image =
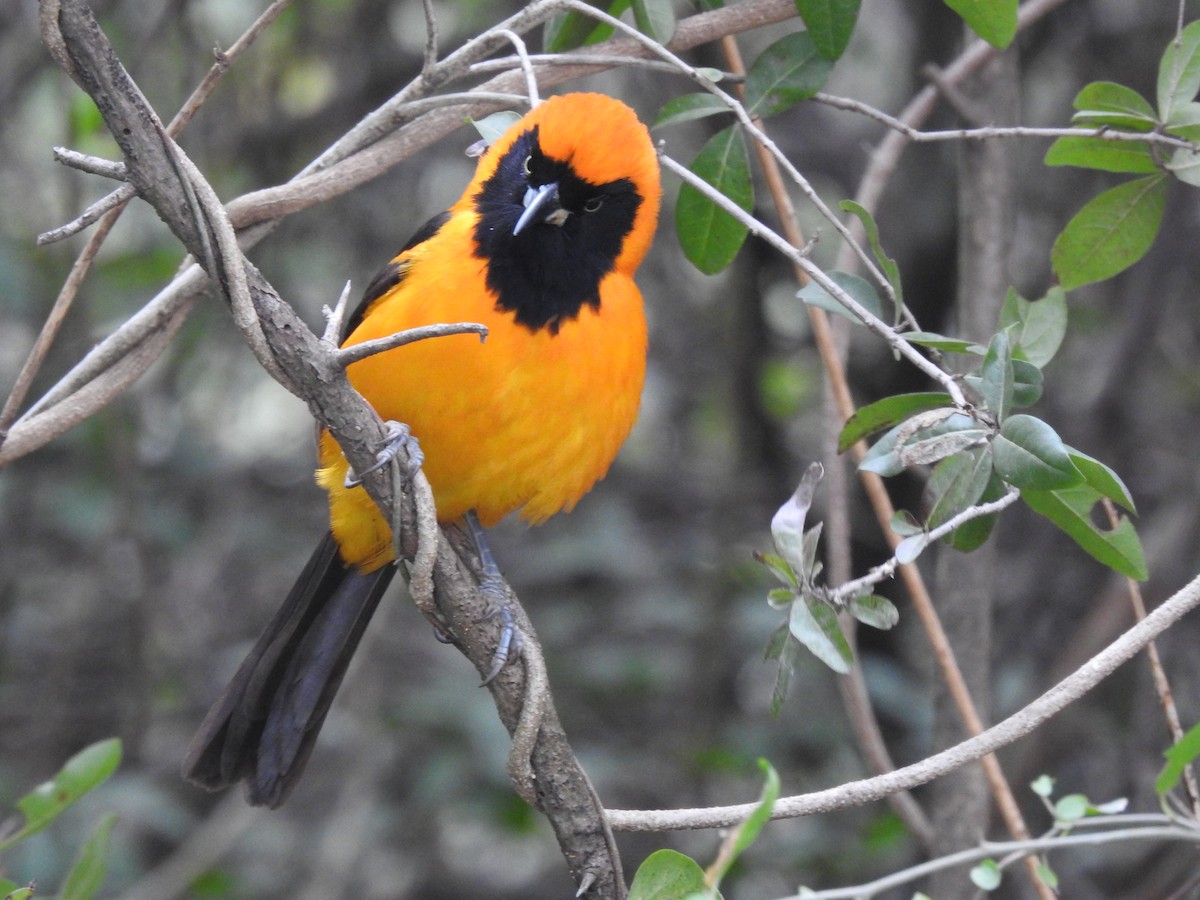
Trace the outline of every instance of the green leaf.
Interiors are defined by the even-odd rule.
[[[1057,823],[1061,825],[1068,825],[1086,817],[1090,802],[1084,794],[1069,794],[1056,801],[1054,805],[1054,812]]]
[[[781,609],[790,604],[795,598],[795,593],[787,588],[775,588],[768,591],[768,603],[772,608]]]
[[[1166,130],[1169,135],[1200,144],[1200,104],[1194,101],[1178,105],[1172,112]],[[1200,186],[1200,153],[1186,148],[1177,148],[1165,165],[1178,179],[1193,186]]]
[[[815,656],[836,672],[844,674],[848,671],[852,655],[838,625],[835,612],[822,602],[811,605],[803,599],[798,599],[792,606],[788,624],[791,634]]]
[[[658,43],[667,44],[673,36],[676,28],[676,20],[671,0],[632,0],[635,23],[640,32]]]
[[[902,537],[906,537],[921,533],[925,530],[923,526],[908,510],[901,509],[894,511],[889,521],[889,527],[892,532]]]
[[[91,745],[70,758],[60,771],[50,780],[40,785],[17,802],[17,807],[24,818],[24,824],[16,833],[0,842],[0,852],[45,827],[66,809],[88,792],[110,777],[120,763],[122,750],[119,739],[108,739]]]
[[[827,273],[831,281],[848,294],[876,318],[882,318],[882,304],[873,285],[860,276],[853,274],[834,270]],[[863,324],[858,316],[850,311],[821,285],[814,280],[810,280],[802,289],[797,292],[797,297],[808,304],[842,316],[856,324]]]
[[[925,532],[905,538],[898,543],[894,552],[895,558],[900,564],[905,565],[912,564],[929,545],[931,541]]]
[[[1088,811],[1088,816],[1107,815],[1114,815],[1122,813],[1128,808],[1128,799],[1122,797],[1099,804],[1089,804]]]
[[[485,142],[489,146],[495,142],[509,127],[521,119],[521,115],[513,111],[499,111],[478,120],[469,120]]]
[[[764,783],[759,803],[743,823],[726,837],[717,858],[706,873],[706,884],[715,890],[739,857],[757,838],[768,821],[780,791],[780,781],[777,773],[766,760],[760,758],[758,763],[764,774]]]
[[[1175,108],[1194,100],[1200,87],[1200,20],[1185,27],[1176,40],[1169,43],[1161,59],[1157,87],[1158,113],[1164,121],[1169,120]]]
[[[853,597],[848,604],[848,610],[857,621],[880,630],[889,630],[899,622],[899,613],[895,605],[885,598],[877,595]]]
[[[771,522],[772,537],[777,551],[802,580],[809,582],[812,576],[811,561],[806,560],[805,520],[817,487],[823,475],[823,467],[817,462],[809,466],[792,496],[775,513]]]
[[[744,105],[750,116],[769,117],[785,110],[820,91],[827,79],[832,67],[831,61],[819,53],[811,35],[806,32],[796,32],[779,39],[762,52],[751,67],[746,79]]]
[[[1020,359],[1012,359],[1014,380],[1012,403],[1013,407],[1027,407],[1033,405],[1041,396],[1044,377],[1040,369],[1027,361]]]
[[[969,416],[956,413],[937,421],[930,425],[917,427],[910,435],[900,435],[896,443],[896,451],[903,466],[932,464],[951,455],[984,443],[991,435],[991,430]],[[901,430],[920,422],[922,418],[937,416],[938,410],[916,416],[900,426]]]
[[[891,427],[917,413],[936,408],[952,406],[953,401],[949,394],[942,392],[920,392],[891,396],[859,408],[847,421],[840,432],[838,442],[838,453],[844,452],[858,441],[882,429]]]
[[[996,472],[1006,482],[1022,490],[1054,490],[1082,484],[1085,479],[1072,462],[1067,449],[1055,431],[1042,420],[1020,413],[1005,421],[993,442],[994,466]]]
[[[986,404],[998,423],[1006,419],[1011,409],[1014,379],[1009,335],[1004,331],[999,331],[991,340],[981,368],[981,377],[978,389]]]
[[[1000,886],[1002,879],[1002,871],[999,866],[994,860],[986,859],[971,869],[969,875],[970,879],[975,886],[985,891],[992,891]]]
[[[1165,166],[1181,181],[1190,185],[1200,187],[1200,153],[1186,148],[1177,148]]]
[[[836,61],[843,54],[853,32],[859,10],[860,0],[796,0],[796,7],[819,53],[830,61]]]
[[[1133,499],[1123,481],[1111,467],[1076,449],[1068,447],[1068,452],[1074,464],[1084,477],[1086,483],[1102,495],[1113,501],[1132,513],[1136,513]]]
[[[979,502],[992,477],[992,454],[990,446],[982,446],[959,453],[942,460],[935,467],[930,477],[926,490],[932,501],[926,523],[930,529],[936,528]]]
[[[1118,173],[1148,174],[1157,172],[1158,168],[1147,144],[1093,137],[1060,137],[1050,146],[1043,163],[1048,166],[1062,166],[1066,165]]]
[[[714,274],[729,266],[748,234],[747,228],[690,185],[683,184],[676,206],[676,226],[682,248],[690,261],[705,274]],[[743,210],[750,210],[753,206],[753,191],[746,148],[740,130],[732,125],[711,138],[692,163],[691,169],[696,175],[722,193]]]
[[[963,553],[973,552],[986,542],[998,518],[998,514],[991,514],[975,518],[959,526],[943,543]],[[989,503],[1001,498],[1006,492],[1006,484],[993,472],[977,503]]]
[[[856,215],[862,224],[875,257],[892,288],[898,313],[903,307],[903,292],[898,264],[883,250],[879,237],[878,225],[868,210],[852,200],[843,200],[840,204],[841,208]]]
[[[1053,890],[1057,889],[1059,882],[1056,874],[1043,859],[1039,859],[1035,865],[1038,878],[1045,884]]]
[[[1102,495],[1088,484],[1059,490],[1034,490],[1022,491],[1022,499],[1031,509],[1051,520],[1096,560],[1121,574],[1139,581],[1147,580],[1148,574],[1143,551],[1135,530],[1128,518],[1122,517],[1115,529],[1102,530],[1092,523],[1091,510]]]
[[[1084,87],[1075,98],[1073,104],[1077,112],[1072,118],[1073,124],[1091,127],[1111,127],[1140,132],[1152,131],[1158,124],[1157,114],[1147,101],[1133,89],[1111,82],[1094,82]]]
[[[116,814],[108,814],[97,824],[79,851],[66,878],[58,900],[90,900],[99,889],[105,877],[110,834],[117,819]]]
[[[1032,791],[1037,795],[1043,798],[1047,798],[1052,795],[1055,781],[1051,776],[1044,774],[1033,781],[1030,786]]]
[[[775,685],[773,689],[770,709],[773,716],[778,715],[786,698],[792,676],[799,658],[801,644],[791,635],[789,626],[783,626],[785,636],[780,653]],[[804,604],[804,599],[797,599],[795,604]]]
[[[543,46],[546,53],[559,53],[605,40],[613,34],[613,28],[577,11],[568,13],[548,19],[544,29]],[[618,17],[629,8],[631,0],[617,0],[607,6],[607,12],[614,17]],[[591,3],[598,8],[606,8],[601,4]]]
[[[1042,299],[1035,301],[1025,300],[1010,286],[1000,313],[999,327],[1008,330],[1012,338],[1015,357],[1024,359],[1040,369],[1048,363],[1056,353],[1066,333],[1068,314],[1065,291],[1057,286],[1051,288]]]
[[[967,25],[981,38],[999,49],[1004,49],[1010,44],[1015,36],[1017,27],[1017,0],[945,0],[946,4],[963,18]]]
[[[1088,203],[1073,217],[1056,240],[1051,253],[1052,264],[1064,291],[1112,277],[1139,260],[1151,246],[1161,222],[1166,194],[1165,176],[1154,175],[1133,180],[1103,192]]]
[[[909,466],[934,462],[987,440],[991,435],[991,430],[970,417],[950,410],[932,410],[916,415],[890,430],[872,446],[859,464],[859,468],[885,477],[897,474]]]
[[[756,552],[754,558],[768,567],[779,581],[793,588],[799,585],[796,575],[789,564],[781,557],[775,554]]]
[[[35,889],[32,887],[19,887],[4,896],[3,900],[32,900],[35,895]]]
[[[783,652],[784,646],[788,641],[793,641],[785,623],[776,628],[772,633],[764,649],[764,660],[778,659]]]
[[[704,891],[706,887],[703,870],[694,860],[674,850],[661,849],[648,856],[639,867],[630,887],[629,900],[677,900],[691,893]]]
[[[1163,753],[1167,761],[1155,783],[1155,791],[1161,795],[1173,790],[1179,783],[1186,767],[1200,756],[1200,722],[1188,730],[1179,741]]]
[[[704,92],[684,95],[668,101],[661,109],[652,127],[655,129],[718,114],[732,112],[717,96]]]

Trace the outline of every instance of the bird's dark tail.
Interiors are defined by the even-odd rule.
[[[243,780],[250,804],[277,807],[287,798],[303,771],[319,731],[361,637],[396,569],[392,564],[367,574],[343,564],[331,533],[320,543],[285,601],[205,719],[186,754],[182,769],[184,777],[213,791]]]

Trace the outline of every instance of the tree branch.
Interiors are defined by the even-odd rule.
[[[830,789],[779,799],[774,808],[772,818],[795,818],[873,802],[900,790],[915,788],[999,749],[1024,736],[1091,690],[1186,614],[1200,606],[1200,576],[1196,577],[1090,660],[1019,711],[982,733],[921,761],[887,774],[848,783]],[[656,831],[728,827],[741,822],[758,807],[757,802],[731,806],[684,810],[607,810],[613,828],[620,831]]]
[[[222,211],[211,208],[211,190],[178,149],[117,58],[84,0],[62,0],[61,4],[49,3],[43,23],[54,31],[50,41],[63,49],[67,70],[96,103],[125,158],[128,179],[193,256],[201,261],[230,303],[243,291],[256,327],[261,329],[267,351],[313,414],[338,440],[352,466],[365,472],[385,434],[381,421],[349,384],[331,349],[310,331],[230,239],[232,233]],[[571,750],[549,697],[545,697],[540,731],[532,742],[532,770],[536,775],[536,799],[553,826],[576,883],[590,883],[589,897],[620,897],[625,888],[607,833],[602,810]],[[487,672],[500,625],[485,616],[488,600],[476,588],[476,578],[448,539],[439,541],[432,576],[434,599],[450,637],[482,674]],[[384,469],[367,478],[365,487],[386,515],[397,502],[405,558],[411,563],[417,552],[416,514],[411,490],[396,490]],[[508,666],[489,686],[504,724],[512,732],[518,728],[526,696],[524,666]],[[527,617],[514,600],[516,620],[531,654],[537,654],[537,637]]]

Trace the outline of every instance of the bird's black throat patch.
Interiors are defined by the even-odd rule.
[[[583,177],[567,162],[546,156],[539,146],[536,126],[520,135],[500,160],[495,172],[482,186],[474,199],[480,217],[475,230],[476,256],[487,262],[486,284],[497,295],[497,308],[515,313],[515,321],[535,332],[545,327],[555,334],[563,321],[576,318],[584,305],[600,308],[599,282],[612,270],[642,201],[632,181],[623,178],[599,185]],[[515,236],[512,231],[524,208],[523,200],[529,188],[557,182],[561,206],[570,213],[561,225],[532,221]]]

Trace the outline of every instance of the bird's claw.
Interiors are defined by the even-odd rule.
[[[513,619],[510,607],[502,601],[483,617],[483,621],[499,616],[501,624],[501,633],[494,652],[490,669],[480,686],[486,686],[494,680],[510,661],[520,656],[523,644],[522,636]]]
[[[394,421],[388,421],[385,425],[387,432],[383,446],[376,454],[376,462],[359,474],[352,468],[348,468],[344,480],[344,487],[351,488],[359,486],[365,476],[383,467],[397,457],[402,450],[406,450],[409,458],[407,474],[410,478],[414,476],[424,462],[424,455],[417,440],[407,425]]]

